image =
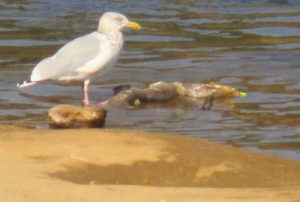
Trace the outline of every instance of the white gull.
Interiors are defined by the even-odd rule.
[[[137,23],[129,21],[126,16],[115,12],[108,12],[103,14],[99,21],[98,30],[87,35],[79,37],[66,44],[61,48],[52,56],[44,59],[36,65],[32,72],[30,80],[32,81],[28,83],[25,80],[23,84],[16,85],[20,88],[30,86],[41,82],[48,81],[68,82],[77,81],[82,81],[83,101],[83,105],[89,105],[88,88],[91,76],[102,75],[116,63],[123,45],[123,37],[121,31],[123,28],[128,27],[139,30],[141,26]]]

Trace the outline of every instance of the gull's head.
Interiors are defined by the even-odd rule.
[[[135,22],[129,21],[125,15],[119,13],[113,12],[105,12],[101,17],[99,21],[98,31],[105,33],[112,32],[121,31],[123,28],[128,27],[138,30],[141,28],[139,24]]]

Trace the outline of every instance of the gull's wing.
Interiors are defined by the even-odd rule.
[[[31,76],[31,81],[33,82],[47,80],[56,80],[83,79],[90,71],[94,70],[100,67],[95,67],[96,64],[85,71],[85,75],[79,71],[82,68],[89,64],[97,58],[98,60],[107,55],[105,52],[110,50],[103,50],[103,47],[106,47],[110,44],[105,36],[97,32],[93,32],[93,33],[77,38],[63,46],[56,54],[51,57],[46,58],[39,63],[34,69]]]

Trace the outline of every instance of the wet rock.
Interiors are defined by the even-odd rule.
[[[94,128],[98,128],[103,126],[105,121],[106,115],[106,110],[96,107],[83,107],[71,105],[61,104],[63,105],[58,105],[52,108],[48,111],[48,115],[50,119],[50,123],[49,123],[51,128],[87,128],[85,127]]]

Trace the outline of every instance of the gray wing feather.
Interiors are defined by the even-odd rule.
[[[77,72],[76,69],[82,66],[86,63],[94,58],[99,54],[100,50],[100,46],[101,40],[97,37],[95,31],[94,33],[77,38],[63,46],[56,54],[51,57],[46,58],[39,63],[34,69],[31,76],[31,81],[39,81],[52,79],[57,80],[63,77],[69,77],[76,76]]]

